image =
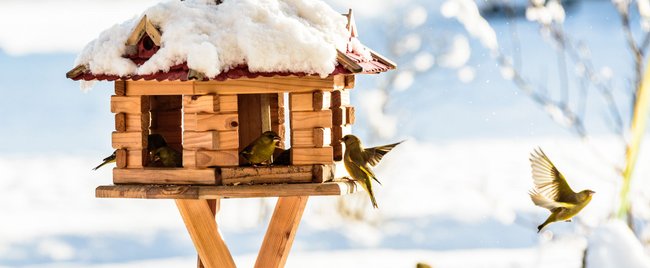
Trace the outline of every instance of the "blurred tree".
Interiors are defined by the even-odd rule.
[[[619,136],[626,155],[624,168],[614,167],[621,173],[622,183],[618,213],[611,214],[628,220],[629,226],[634,230],[632,212],[628,195],[634,168],[647,115],[647,97],[642,87],[644,64],[647,60],[647,50],[650,43],[650,0],[612,0],[612,7],[619,16],[625,42],[632,59],[633,72],[626,93],[627,100],[619,101],[615,98],[615,88],[611,82],[612,71],[609,67],[596,68],[588,45],[583,41],[574,39],[564,30],[565,12],[565,5],[574,5],[575,1],[561,2],[557,0],[531,0],[525,8],[515,6],[514,2],[498,0],[488,2],[485,8],[487,14],[493,15],[497,12],[503,12],[510,26],[512,45],[512,50],[508,52],[495,42],[486,42],[486,32],[494,32],[481,14],[475,2],[471,0],[447,0],[443,5],[441,11],[444,16],[457,19],[465,28],[469,35],[480,40],[491,53],[500,66],[503,77],[509,80],[547,113],[557,123],[571,130],[580,137],[587,140],[590,132],[585,123],[588,114],[596,112],[588,111],[587,101],[589,93],[596,92],[608,106],[608,120],[611,132]],[[523,44],[517,37],[517,15],[523,15],[531,22],[538,24],[540,34],[554,50],[557,69],[558,90],[552,90],[550,86],[543,83],[535,83],[523,74],[520,48]],[[641,25],[640,34],[633,31],[631,11],[635,6]],[[480,32],[477,28],[484,28]],[[569,72],[572,68],[575,72]]]

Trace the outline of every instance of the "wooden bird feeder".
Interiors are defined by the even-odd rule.
[[[114,81],[116,94],[111,97],[111,112],[115,114],[115,130],[112,134],[112,147],[117,150],[116,166],[113,170],[113,184],[96,188],[96,198],[175,199],[180,212],[200,257],[199,262],[206,267],[234,267],[233,259],[218,230],[215,220],[220,198],[279,197],[278,201],[257,260],[256,267],[280,267],[284,265],[308,197],[315,195],[341,195],[355,192],[358,187],[355,182],[334,180],[334,163],[342,159],[344,148],[340,140],[343,135],[349,134],[355,119],[355,108],[351,105],[349,90],[353,88],[356,74],[384,72],[395,68],[395,64],[371,50],[372,59],[366,59],[348,51],[338,51],[337,67],[327,78],[303,73],[268,73],[252,72],[245,66],[239,66],[212,78],[189,68],[186,63],[149,75],[117,76],[91,72],[87,66],[81,65],[68,72],[67,77],[74,80],[97,81]],[[282,149],[290,149],[289,163],[255,167],[247,165],[238,152],[266,130],[273,130],[283,138],[290,132],[290,144],[279,144]],[[144,15],[127,39],[125,57],[140,65],[152,58],[162,46],[161,39],[165,32],[150,22]],[[147,138],[150,134],[161,134],[171,147],[182,153],[182,168],[165,168],[150,166]],[[346,16],[351,40],[358,35],[351,10]],[[284,120],[287,112],[289,120]]]

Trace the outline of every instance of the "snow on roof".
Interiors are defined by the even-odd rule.
[[[74,65],[85,67],[93,74],[123,77],[168,72],[172,67],[186,64],[189,69],[202,73],[207,77],[215,77],[222,73],[241,66],[247,66],[249,72],[269,73],[280,72],[316,74],[324,77],[334,72],[337,62],[337,50],[351,52],[371,62],[375,57],[355,39],[351,40],[350,33],[346,28],[347,19],[320,0],[227,0],[217,5],[214,0],[173,0],[158,4],[148,9],[140,16],[117,25],[101,33],[99,37],[88,44],[78,57]],[[158,51],[145,62],[138,66],[135,62],[124,56],[127,52],[126,42],[135,27],[145,15],[150,22],[159,29],[162,34],[160,39],[161,45]]]

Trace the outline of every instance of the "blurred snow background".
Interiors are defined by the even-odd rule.
[[[637,230],[637,238],[620,223],[607,220],[616,209],[620,182],[616,168],[622,166],[624,153],[620,136],[614,130],[607,101],[592,94],[586,101],[585,125],[591,137],[587,141],[580,140],[556,102],[541,106],[511,81],[515,70],[521,70],[537,89],[545,89],[554,100],[564,100],[552,39],[539,30],[541,24],[563,19],[562,29],[574,40],[588,43],[594,69],[613,89],[614,98],[621,103],[628,101],[630,81],[634,80],[633,58],[627,48],[616,10],[610,1],[565,2],[566,9],[561,15],[553,3],[526,13],[526,1],[516,1],[513,19],[497,11],[503,2],[480,2],[487,18],[484,22],[476,17],[469,0],[439,1],[349,1],[326,1],[342,12],[354,8],[362,42],[398,61],[401,71],[379,76],[358,77],[352,100],[359,108],[354,132],[370,145],[408,139],[385,158],[376,173],[385,185],[376,189],[380,210],[370,210],[364,193],[346,197],[347,203],[335,198],[310,198],[287,267],[414,267],[419,260],[437,267],[582,267],[584,249],[589,244],[588,267],[646,267],[648,254],[636,241],[650,241],[650,234],[645,226],[650,215],[650,175],[649,156],[650,144],[645,143],[636,173],[632,194]],[[109,110],[110,83],[100,83],[89,93],[80,93],[77,83],[64,78],[80,49],[102,30],[134,16],[158,1],[6,1],[0,3],[0,109],[0,242],[0,267],[189,267],[197,261],[193,246],[172,201],[94,199],[94,186],[111,183],[110,169],[90,171],[109,152],[113,117]],[[569,180],[575,190],[587,188],[597,191],[591,205],[572,223],[557,223],[539,236],[535,228],[548,214],[532,205],[526,193],[531,184],[528,154],[535,146],[541,146]],[[252,267],[270,215],[259,212],[271,210],[274,200],[224,200],[220,223],[239,267]],[[342,217],[336,210],[361,208],[365,220],[357,221]],[[634,10],[631,23],[634,34],[643,36],[644,19]],[[572,75],[580,74],[580,67],[566,71]],[[622,110],[622,117],[627,123],[630,111]],[[620,256],[613,263],[608,256]]]

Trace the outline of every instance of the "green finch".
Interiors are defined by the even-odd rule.
[[[174,167],[182,167],[182,156],[180,153],[168,146],[164,146],[156,149],[153,153],[153,166]]]
[[[363,187],[369,195],[374,208],[378,208],[378,206],[373,193],[371,179],[374,180],[381,185],[371,168],[371,166],[376,166],[385,154],[401,143],[399,142],[387,145],[368,148],[364,149],[360,140],[355,135],[345,135],[342,139],[346,146],[343,161],[347,171],[354,180],[361,182]]]
[[[252,142],[240,152],[240,156],[241,156],[254,166],[262,163],[266,163],[271,164],[273,161],[272,157],[278,143],[282,139],[275,132],[271,131],[266,131],[259,137]]]
[[[538,226],[538,233],[546,226],[551,223],[561,221],[569,221],[576,215],[591,201],[592,197],[595,192],[591,190],[586,190],[576,193],[571,189],[563,175],[558,170],[542,150],[538,148],[531,154],[532,178],[533,176],[534,187],[529,193],[532,200],[535,205],[551,210],[551,214],[544,223]]]
[[[150,134],[149,136],[148,134],[148,139],[147,148],[150,154],[153,154],[156,150],[156,149],[167,146],[167,143],[163,136],[159,134]]]
[[[111,163],[116,162],[116,155],[117,151],[114,151],[111,155],[103,159],[103,162],[99,165],[92,169],[95,170],[96,170],[105,165]]]

